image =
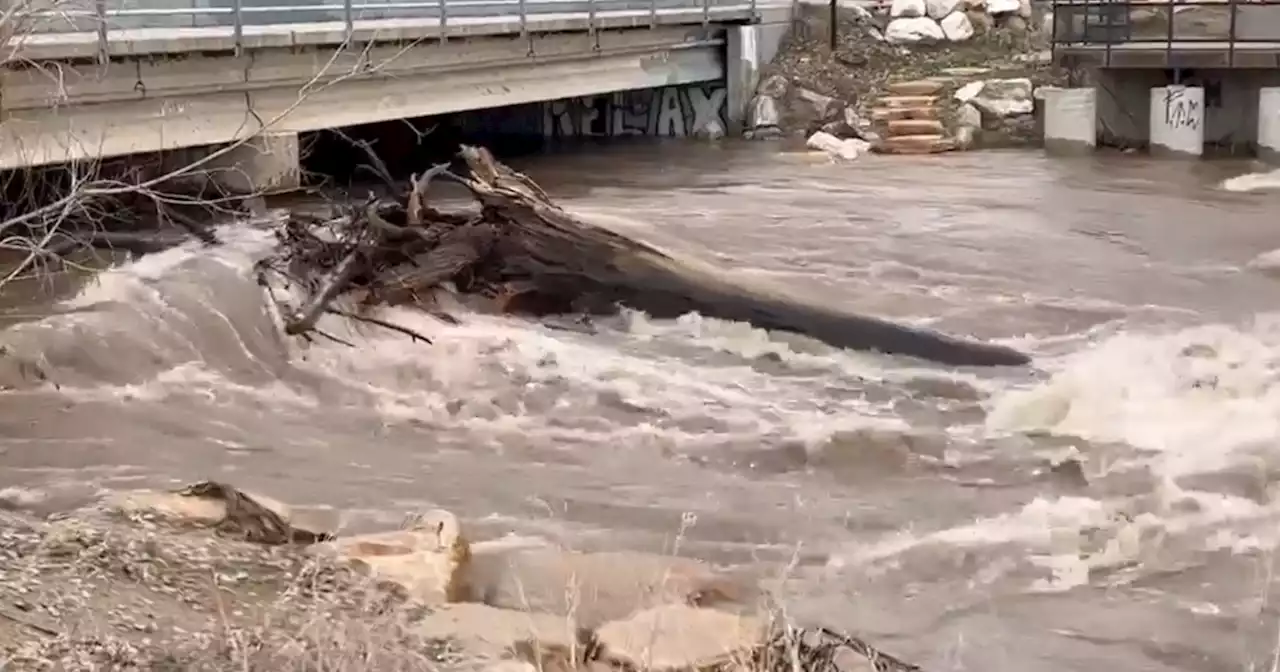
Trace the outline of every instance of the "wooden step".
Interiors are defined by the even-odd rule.
[[[954,140],[940,135],[931,135],[898,136],[886,138],[876,145],[876,151],[880,153],[905,155],[916,154],[927,154],[947,152],[956,149],[956,144]]]
[[[889,121],[887,125],[887,133],[891,136],[911,136],[942,135],[945,131],[941,122],[935,119],[899,119]]]
[[[925,107],[889,108],[880,107],[871,109],[872,121],[890,121],[902,119],[937,119],[940,115],[940,110],[936,107]]]
[[[896,109],[903,108],[932,107],[936,105],[938,101],[938,97],[934,96],[896,96],[892,95],[881,98],[881,104],[885,107]]]
[[[937,81],[923,80],[910,81],[890,83],[887,88],[889,93],[896,96],[931,96],[940,93],[943,88],[943,84]]]

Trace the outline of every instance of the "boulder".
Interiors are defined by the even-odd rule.
[[[1031,115],[1034,109],[1033,86],[1028,78],[1015,78],[1013,79],[993,79],[984,81],[980,90],[967,101],[974,105],[983,115],[998,119],[1021,115]],[[961,92],[957,91],[957,100]]]
[[[834,158],[845,160],[854,160],[864,151],[868,148],[868,143],[855,139],[842,139],[823,131],[818,131],[809,137],[806,142],[807,147],[825,152]]]
[[[967,14],[963,12],[957,11],[947,16],[940,21],[939,25],[943,32],[947,40],[954,42],[961,42],[970,39],[975,33],[975,29]]]
[[[785,76],[774,74],[762,80],[757,88],[757,94],[778,99],[785,97],[791,85]]]
[[[467,587],[467,600],[507,609],[547,613],[575,618],[579,627],[592,628],[609,621],[624,618],[639,609],[665,604],[688,604],[726,608],[737,606],[754,610],[760,596],[758,587],[734,580],[693,559],[635,552],[578,552],[553,547],[487,550],[476,545],[464,571],[462,583]]]
[[[837,117],[846,104],[832,97],[806,89],[797,87],[795,93],[797,99],[805,102],[812,112],[813,118],[823,121],[827,121]]]
[[[964,150],[970,149],[974,146],[976,138],[978,132],[978,128],[969,126],[961,126],[956,129],[954,136],[955,145],[957,149]]]
[[[479,657],[498,657],[518,647],[524,642],[535,641],[545,648],[578,648],[578,632],[564,616],[503,609],[475,603],[455,603],[437,606],[414,625],[415,633],[429,640],[454,642],[465,653]]]
[[[856,110],[851,106],[844,109],[841,119],[824,124],[821,131],[842,139],[853,139],[870,140],[869,136],[873,134],[868,130],[867,125],[863,123]]]
[[[1021,6],[1021,0],[986,0],[986,12],[991,15],[996,16],[1008,14],[1016,14],[1019,10]]]
[[[1025,20],[1030,20],[1033,14],[1031,0],[1019,0],[1019,7],[1017,11],[1017,15]]]
[[[768,643],[768,626],[759,618],[682,605],[665,605],[638,612],[625,619],[608,622],[596,631],[596,638],[601,647],[605,662],[625,668],[652,672],[719,669],[750,658],[751,654]]]
[[[748,125],[749,129],[779,128],[781,121],[780,109],[776,98],[763,94],[759,94],[752,99],[748,113]]]
[[[931,19],[923,17],[915,18],[898,18],[890,21],[885,31],[886,40],[891,43],[898,44],[933,43],[943,41],[946,37],[939,25]]]
[[[986,34],[992,30],[994,26],[994,19],[984,11],[979,9],[970,9],[966,11],[966,15],[974,29],[975,33],[981,35]]]
[[[922,17],[926,15],[927,9],[926,0],[892,0],[890,7],[890,18],[907,18]]]
[[[248,540],[269,543],[283,543],[289,541],[312,542],[329,536],[340,527],[340,513],[329,507],[291,507],[277,500],[260,494],[243,492],[222,483],[206,481],[174,491],[137,490],[110,494],[102,503],[103,508],[118,515],[184,527],[219,527],[229,532],[239,532]],[[283,529],[271,529],[276,523],[262,520],[255,508],[269,516],[275,516]]]
[[[441,510],[432,510],[414,517],[400,530],[347,537],[316,546],[315,552],[365,573],[377,582],[378,586],[423,604],[434,605],[462,600],[469,594],[463,582],[471,554],[470,546],[462,535],[458,521],[451,513]]]
[[[956,119],[958,127],[963,128],[980,129],[982,126],[982,116],[978,109],[971,104],[964,104],[959,107],[956,115]]]
[[[955,100],[963,104],[968,103],[981,93],[985,85],[984,81],[975,81],[964,85],[954,92],[953,97]]]
[[[1022,36],[1026,34],[1029,28],[1027,20],[1017,15],[1010,15],[1005,19],[1004,26],[1007,31],[1016,36]]]
[[[926,0],[926,12],[928,17],[936,20],[940,20],[958,10],[963,8],[964,0]]]

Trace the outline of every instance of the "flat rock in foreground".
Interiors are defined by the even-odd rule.
[[[683,605],[664,605],[638,612],[628,618],[605,624],[596,631],[597,640],[602,648],[602,656],[607,662],[626,665],[633,669],[657,672],[706,669],[732,663],[746,663],[755,652],[768,643],[768,626],[760,618]]]

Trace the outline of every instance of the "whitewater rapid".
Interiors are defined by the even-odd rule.
[[[781,585],[798,615],[871,631],[928,669],[1242,669],[1275,642],[1256,575],[1246,573],[1280,544],[1280,314],[1263,295],[1271,282],[1240,271],[1247,252],[1280,234],[1243,228],[1246,217],[1266,221],[1267,207],[1245,200],[1216,252],[1187,228],[1164,230],[1173,211],[1197,213],[1197,203],[1101,223],[1092,210],[1074,218],[990,186],[993,174],[1053,201],[1109,198],[1120,182],[996,153],[1007,166],[976,158],[896,164],[897,176],[747,156],[705,180],[650,171],[633,188],[602,187],[571,200],[581,211],[772,282],[803,283],[821,297],[900,320],[1013,345],[1036,356],[1026,370],[958,370],[876,354],[839,351],[807,339],[693,315],[662,321],[628,310],[587,335],[510,317],[455,312],[463,323],[452,326],[407,308],[387,308],[382,316],[432,337],[430,346],[384,329],[326,316],[321,328],[357,346],[285,338],[251,267],[273,242],[267,228],[231,225],[218,248],[182,247],[108,269],[36,318],[0,332],[0,420],[4,487],[81,493],[218,476],[292,500],[339,506],[368,525],[397,521],[407,507],[444,506],[486,530],[535,533],[580,546],[666,547],[686,513],[698,519],[685,551],[727,563],[791,567]],[[1151,658],[1151,638],[1187,639],[1190,653]],[[582,158],[555,168],[586,180],[600,170]],[[1174,196],[1133,193],[1141,213]],[[924,202],[902,187],[908,178],[933,186]],[[1233,619],[1234,636],[1204,626],[1204,618]],[[1231,664],[1196,668],[1195,655]],[[674,165],[660,154],[638,160],[662,167]]]

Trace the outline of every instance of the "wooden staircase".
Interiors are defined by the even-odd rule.
[[[946,130],[942,122],[941,94],[944,88],[942,83],[929,80],[916,80],[888,84],[888,94],[880,99],[879,105],[872,110],[872,121],[877,125],[882,139],[872,149],[878,153],[891,154],[927,154],[954,151],[957,147],[955,140],[946,136]]]

